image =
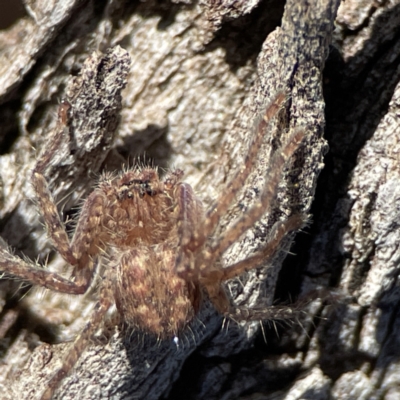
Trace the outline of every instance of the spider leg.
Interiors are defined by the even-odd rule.
[[[289,320],[298,319],[300,315],[304,313],[303,309],[306,303],[302,300],[291,306],[282,305],[272,306],[263,306],[251,308],[240,306],[233,306],[231,305],[224,289],[218,281],[219,275],[216,270],[212,271],[211,275],[201,279],[202,283],[206,289],[210,300],[213,304],[215,308],[219,313],[236,321],[251,321],[255,320],[259,321],[264,320]],[[214,277],[216,280],[212,281]]]
[[[273,305],[254,307],[250,308],[245,306],[232,306],[229,301],[225,291],[218,280],[222,276],[216,270],[211,272],[211,275],[201,280],[209,295],[209,297],[217,311],[221,314],[237,322],[244,321],[248,321],[279,320],[283,321],[294,320],[298,320],[304,313],[304,308],[313,298],[308,297],[307,299],[302,298],[293,305]],[[249,269],[256,265],[248,265]],[[214,277],[216,281],[212,281]]]
[[[86,292],[89,282],[85,282],[79,283],[72,281],[57,274],[44,269],[43,268],[32,263],[28,263],[20,258],[13,255],[4,249],[0,249],[0,270],[16,276],[20,279],[26,280],[34,284],[40,285],[49,289],[55,290],[59,292],[71,294],[82,294]]]
[[[197,199],[191,186],[185,183],[179,183],[175,190],[175,196],[177,203],[178,210],[177,221],[179,242],[177,247],[178,251],[175,265],[177,273],[182,277],[184,273],[187,280],[190,276],[192,277],[198,274],[198,271],[194,270],[193,259],[193,254],[199,246],[199,232],[196,228],[203,225],[204,214],[201,202]]]
[[[61,142],[64,135],[68,135],[67,126],[69,104],[64,102],[60,106],[58,124],[50,144],[39,158],[32,174],[32,182],[48,233],[56,249],[67,262],[75,267],[73,282],[60,276],[14,256],[5,249],[0,249],[0,270],[30,281],[31,282],[61,292],[73,294],[83,294],[90,285],[93,277],[95,259],[99,252],[100,245],[107,235],[103,228],[103,210],[106,202],[104,194],[96,190],[87,198],[82,211],[71,243],[61,220],[54,200],[44,176],[45,171]]]
[[[59,383],[69,372],[74,366],[82,353],[90,342],[91,338],[98,328],[103,320],[106,313],[111,305],[112,293],[108,283],[103,285],[99,294],[99,300],[95,306],[91,317],[85,326],[82,332],[75,340],[71,348],[68,349],[68,353],[62,361],[62,365],[52,377],[47,384],[47,387],[40,400],[51,400],[52,397]]]
[[[73,255],[69,243],[68,236],[62,223],[54,200],[44,176],[45,171],[60,146],[63,136],[68,135],[68,113],[71,106],[68,102],[63,101],[60,105],[59,109],[57,126],[55,130],[55,133],[50,142],[38,159],[35,167],[32,172],[32,183],[40,209],[41,209],[46,226],[48,234],[53,241],[55,246],[63,258],[72,265],[76,265],[77,260]]]
[[[211,247],[210,251],[205,259],[206,264],[212,263],[217,259],[257,221],[258,221],[265,212],[269,210],[277,192],[278,185],[281,180],[287,161],[291,158],[293,154],[299,147],[304,137],[304,131],[295,131],[281,150],[276,152],[272,158],[270,169],[270,177],[268,182],[264,187],[259,202],[254,205],[248,212],[240,218],[225,232],[221,236],[217,242]]]
[[[55,201],[50,191],[44,175],[46,169],[60,146],[64,136],[68,136],[68,130],[69,110],[71,106],[68,102],[63,101],[60,105],[59,110],[58,121],[55,133],[46,149],[40,156],[32,173],[32,183],[47,230],[48,234],[52,240],[55,247],[62,257],[70,264],[75,267],[74,274],[75,280],[79,285],[89,287],[92,278],[94,267],[94,258],[99,252],[100,246],[107,235],[103,228],[104,222],[102,218],[106,200],[104,194],[96,190],[88,197],[82,209],[72,242],[71,243],[57,209]]]
[[[229,311],[230,307],[230,303],[224,288],[221,286],[223,274],[223,269],[213,266],[200,276],[200,281],[201,285],[205,288],[208,294],[209,299],[213,304],[215,308],[220,314],[224,315]]]
[[[93,278],[95,266],[95,260],[100,251],[102,241],[106,240],[107,232],[104,232],[102,223],[103,217],[104,196],[100,193],[95,191],[89,196],[84,205],[72,242],[70,242],[64,227],[61,221],[56,207],[43,176],[39,175],[35,183],[40,183],[41,194],[38,196],[46,226],[57,250],[66,261],[75,267],[74,274],[74,281],[66,279],[59,275],[34,264],[23,260],[13,255],[5,249],[0,249],[0,270],[11,274],[35,284],[64,293],[77,294],[85,293]]]
[[[264,248],[248,258],[245,259],[222,269],[223,272],[222,279],[224,281],[234,278],[249,270],[253,269],[271,259],[278,249],[281,242],[285,235],[292,231],[300,229],[305,224],[304,217],[300,214],[295,214],[287,219],[286,221],[281,221],[275,224],[271,235],[271,239],[267,242]]]
[[[238,322],[243,321],[282,321],[299,320],[300,316],[305,314],[304,307],[307,304],[301,301],[292,305],[283,305],[261,306],[257,308],[252,308],[237,306],[231,306],[229,310],[224,315]]]
[[[224,268],[219,268],[211,264],[213,266],[202,271],[200,282],[206,289],[210,299],[213,303],[215,307],[221,314],[230,315],[235,314],[235,320],[239,312],[237,307],[231,308],[224,289],[222,288],[221,283],[225,281],[236,277],[248,270],[253,269],[269,260],[277,251],[282,240],[287,233],[301,228],[304,224],[304,219],[302,215],[296,214],[285,221],[276,223],[272,232],[270,241],[266,244],[264,248],[252,256],[229,266]],[[245,307],[240,313],[245,314],[247,319],[264,319],[259,317],[264,310],[249,310]],[[278,319],[279,313],[285,311],[285,307],[273,307],[265,312],[271,314],[265,318],[270,320],[272,313],[275,315],[274,319]],[[253,318],[248,317],[252,312]]]
[[[292,231],[300,229],[305,224],[304,217],[300,214],[295,214],[283,222],[278,222],[274,227],[272,233],[271,238],[263,249],[247,259],[240,261],[223,269],[223,281],[231,279],[241,274],[246,271],[254,268],[271,259],[278,249],[281,242],[285,235]],[[303,314],[304,301],[300,301],[292,306],[280,305],[264,306],[253,308],[237,306],[231,306],[229,310],[225,315],[237,321],[243,320],[248,321],[255,320],[259,321],[266,320],[277,320],[286,321],[295,319],[299,319],[300,315]]]
[[[338,293],[323,288],[321,289],[312,290],[302,295],[295,303],[287,305],[273,305],[253,307],[251,308],[240,306],[231,306],[229,310],[224,315],[236,321],[265,321],[269,320],[276,321],[296,321],[300,323],[301,317],[308,314],[305,310],[306,306],[317,299],[329,305],[336,305],[339,301],[343,302],[343,297]]]
[[[32,175],[32,182],[36,195],[37,200],[43,216],[47,231],[55,246],[60,254],[66,261],[72,265],[77,265],[77,260],[72,253],[68,237],[63,224],[61,220],[53,197],[49,190],[47,183],[44,177],[41,173],[37,172],[37,168],[35,168]]]
[[[267,107],[263,117],[258,122],[255,127],[255,132],[244,161],[244,165],[232,178],[221,196],[211,205],[206,214],[204,229],[202,229],[202,236],[198,240],[198,246],[201,246],[214,231],[219,222],[220,217],[226,213],[232,202],[236,197],[238,193],[242,188],[246,180],[253,168],[256,162],[258,153],[265,135],[265,132],[272,119],[279,111],[287,96],[283,92],[279,92]]]

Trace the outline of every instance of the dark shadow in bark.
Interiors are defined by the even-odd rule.
[[[248,14],[237,19],[223,21],[222,26],[216,33],[215,38],[206,46],[205,51],[213,51],[217,48],[224,48],[226,52],[226,61],[234,71],[243,66],[250,60],[254,63],[261,49],[266,37],[280,24],[284,9],[284,2],[277,0],[261,1],[259,5]]]

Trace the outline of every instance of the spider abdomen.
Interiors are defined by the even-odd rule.
[[[142,330],[152,333],[160,337],[171,337],[178,334],[194,316],[195,311],[192,304],[192,297],[189,293],[187,282],[175,273],[175,252],[165,243],[157,246],[141,246],[127,250],[120,256],[115,264],[116,276],[116,282],[114,294],[117,307],[127,324],[133,326],[138,327]]]

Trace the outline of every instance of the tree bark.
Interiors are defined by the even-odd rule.
[[[207,206],[217,197],[242,164],[257,121],[276,94],[284,91],[288,100],[264,137],[256,168],[227,215],[219,224],[219,233],[253,204],[269,176],[271,155],[294,130],[304,130],[306,138],[283,180],[272,209],[223,257],[226,265],[244,258],[265,244],[275,222],[298,211],[311,216],[308,228],[296,236],[288,255],[293,236],[287,237],[273,261],[230,282],[228,291],[236,305],[265,308],[276,302],[288,303],[298,298],[304,306],[304,318],[284,324],[224,321],[207,301],[198,317],[179,337],[178,345],[172,340],[161,341],[108,320],[56,392],[56,399],[351,399],[398,398],[400,385],[397,335],[399,291],[397,287],[400,185],[398,160],[399,56],[400,1],[381,2],[325,0],[181,1],[165,2],[151,1],[141,2],[72,0],[54,3],[25,0],[26,14],[0,34],[0,147],[0,235],[17,255],[28,257],[68,275],[66,263],[54,253],[41,224],[29,178],[38,153],[45,149],[56,128],[58,101],[65,97],[72,105],[72,127],[45,173],[65,219],[77,217],[76,207],[90,192],[101,172],[149,160],[161,168],[179,167],[185,171],[185,181],[191,184]],[[16,279],[0,279],[0,399],[33,399],[39,397],[72,341],[89,318],[96,299],[95,287],[84,296],[67,296],[25,286]],[[321,300],[314,293],[328,293]]]

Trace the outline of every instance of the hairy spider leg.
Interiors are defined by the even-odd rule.
[[[99,295],[99,300],[95,306],[90,319],[86,324],[82,332],[76,338],[71,348],[68,349],[68,354],[63,358],[61,366],[48,382],[46,390],[42,395],[41,400],[51,400],[56,389],[59,383],[69,372],[73,368],[80,356],[87,346],[88,343],[104,319],[104,317],[111,305],[112,295],[109,278],[104,278],[103,283],[100,288]]]
[[[287,143],[278,151],[272,157],[270,170],[271,174],[269,182],[264,187],[259,202],[252,207],[247,213],[237,220],[226,232],[222,233],[221,238],[205,252],[204,257],[196,258],[196,270],[200,271],[201,277],[201,284],[205,286],[210,297],[219,312],[223,313],[227,313],[230,307],[228,298],[220,283],[239,275],[249,269],[259,265],[271,258],[277,249],[280,242],[286,234],[293,230],[299,229],[305,222],[301,215],[297,215],[293,216],[284,222],[278,222],[275,226],[270,241],[266,244],[264,249],[247,259],[226,268],[219,267],[216,262],[226,250],[229,247],[236,241],[269,209],[277,191],[278,185],[281,180],[286,164],[300,145],[304,137],[303,131],[296,131],[289,139]]]
[[[66,126],[70,104],[64,101],[60,106],[58,122],[58,126],[49,146],[40,157],[32,173],[32,183],[44,220],[48,233],[56,249],[67,262],[75,267],[75,281],[68,280],[58,274],[42,269],[33,263],[30,264],[4,250],[0,252],[0,269],[20,278],[56,291],[72,294],[82,294],[86,292],[91,283],[94,273],[94,261],[99,252],[101,242],[108,233],[102,231],[101,216],[105,199],[101,193],[94,191],[89,197],[82,210],[80,219],[71,243],[68,237],[64,225],[61,220],[53,197],[43,174],[56,150],[60,145],[63,135],[67,134],[68,127]]]
[[[195,255],[200,257],[202,248],[198,246],[197,240],[199,233],[204,227],[204,213],[202,204],[197,198],[191,186],[185,183],[180,183],[176,186],[175,193],[177,211],[178,237],[179,237],[178,252],[175,263],[176,267],[176,272],[185,279],[191,279],[198,280],[199,276],[199,272],[196,268],[194,259]]]
[[[273,228],[269,240],[262,249],[258,251],[253,255],[243,260],[223,268],[222,273],[221,280],[224,281],[235,278],[245,272],[255,268],[263,263],[268,262],[276,253],[282,240],[289,233],[301,229],[306,222],[303,215],[299,214],[295,214],[284,221],[278,221]]]
[[[196,200],[192,188],[186,184],[182,184],[177,187],[178,192],[177,196],[179,209],[178,220],[179,231],[181,240],[180,252],[178,255],[176,263],[177,267],[177,272],[183,276],[193,278],[196,273],[198,276],[199,267],[193,268],[193,253],[199,254],[209,237],[215,230],[222,215],[224,215],[239,192],[254,166],[257,159],[257,155],[260,148],[267,128],[270,122],[280,109],[286,97],[284,93],[280,92],[267,107],[263,117],[257,123],[254,135],[245,158],[243,168],[236,173],[227,186],[227,190],[213,203],[204,216],[196,210]],[[193,224],[195,219],[197,223]]]
[[[40,285],[46,288],[63,293],[72,294],[83,294],[86,290],[86,286],[80,285],[56,273],[44,269],[39,265],[29,262],[29,263],[23,260],[19,257],[15,256],[5,249],[1,249],[0,254],[0,270],[11,274],[23,280],[29,281],[30,283]]]
[[[224,215],[241,189],[252,170],[258,158],[257,156],[265,135],[265,133],[271,121],[277,114],[281,108],[286,96],[283,92],[279,92],[267,107],[263,117],[256,123],[255,131],[244,161],[244,164],[232,178],[226,188],[227,188],[210,207],[207,211],[205,218],[205,224],[202,230],[202,234],[197,240],[199,246],[201,246],[215,230],[222,215]]]
[[[217,259],[257,221],[267,212],[270,211],[271,205],[275,198],[279,184],[282,180],[284,170],[288,162],[292,157],[294,153],[299,147],[304,137],[304,131],[295,131],[289,138],[286,144],[274,154],[271,160],[268,176],[268,182],[265,184],[258,202],[251,207],[243,216],[236,220],[232,226],[222,234],[216,243],[212,245],[210,253],[210,258],[206,259],[207,265],[211,265],[213,261]]]
[[[203,270],[201,275],[200,282],[206,289],[216,309],[222,314],[230,317],[235,320],[269,320],[267,319],[279,320],[294,319],[295,315],[296,308],[301,311],[301,307],[273,306],[263,307],[258,309],[236,306],[232,307],[222,286],[223,282],[234,278],[269,261],[274,255],[278,249],[281,242],[286,235],[291,232],[299,229],[304,225],[305,221],[304,217],[300,214],[295,214],[284,221],[280,221],[275,224],[271,233],[270,240],[265,244],[264,248],[247,258],[224,268],[215,266]]]

